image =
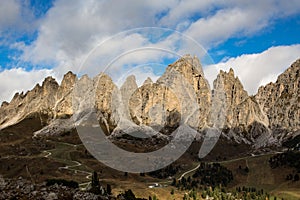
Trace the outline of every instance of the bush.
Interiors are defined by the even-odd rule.
[[[125,192],[118,195],[118,198],[124,198],[126,200],[148,200],[146,199],[140,198],[136,198],[134,194],[131,189],[127,190]],[[152,199],[154,200],[154,198]]]

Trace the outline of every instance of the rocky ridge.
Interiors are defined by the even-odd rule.
[[[228,72],[220,71],[211,89],[203,73],[202,67],[198,58],[187,55],[167,67],[166,72],[154,83],[149,77],[142,86],[138,87],[134,76],[129,76],[119,90],[108,75],[102,73],[92,79],[84,75],[78,80],[75,74],[68,72],[64,77],[60,85],[51,77],[47,77],[41,87],[38,83],[32,90],[25,93],[16,93],[10,103],[3,102],[0,109],[0,129],[7,127],[33,115],[39,116],[44,128],[34,134],[57,134],[73,127],[72,122],[81,120],[89,109],[96,109],[99,123],[102,128],[107,135],[116,135],[124,133],[124,130],[143,129],[152,134],[158,133],[169,134],[169,131],[183,124],[187,124],[194,129],[200,131],[212,127],[222,128],[224,137],[233,139],[238,142],[243,142],[260,146],[281,142],[295,131],[300,130],[300,97],[299,81],[300,60],[295,61],[292,66],[279,76],[276,82],[260,87],[256,95],[250,97],[231,68]]]
[[[300,129],[300,79],[300,58],[290,66],[285,72],[280,75],[275,83],[270,83],[265,86],[261,86],[255,96],[256,101],[258,102],[264,113],[268,116],[270,128],[275,129],[290,129],[295,131]]]

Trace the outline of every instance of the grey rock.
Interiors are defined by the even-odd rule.
[[[47,77],[41,86],[37,84],[33,89],[25,93],[16,93],[10,103],[3,102],[0,108],[0,129],[15,124],[28,117],[39,117],[43,128],[33,135],[52,135],[59,134],[74,128],[74,123],[81,123],[91,110],[95,110],[101,127],[107,135],[116,136],[120,134],[134,132],[134,130],[142,130],[150,135],[164,133],[167,126],[175,128],[181,125],[186,124],[198,131],[211,127],[215,128],[228,129],[226,137],[247,143],[254,143],[260,146],[282,141],[287,137],[291,137],[292,133],[300,129],[300,97],[300,68],[300,60],[298,60],[282,74],[278,78],[276,82],[260,87],[256,95],[250,97],[231,68],[228,72],[220,71],[211,89],[205,77],[199,59],[190,55],[186,55],[168,66],[165,72],[154,84],[149,77],[142,86],[138,87],[134,76],[129,76],[119,90],[108,75],[101,73],[92,79],[85,75],[78,80],[75,74],[68,72],[64,77],[60,85],[51,77]]]

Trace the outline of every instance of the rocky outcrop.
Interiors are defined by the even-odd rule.
[[[76,81],[76,75],[69,71],[64,77],[60,86],[53,77],[47,77],[43,82],[41,87],[38,83],[31,91],[29,91],[23,94],[16,93],[13,98],[11,102],[3,105],[0,110],[0,129],[16,123],[33,114],[37,114],[41,117],[41,122],[45,125],[50,122],[49,120],[57,118],[63,118],[71,116],[73,114],[72,111],[71,92],[74,85]]]
[[[0,128],[15,124],[16,123],[33,113],[39,113],[41,117],[45,115],[52,117],[54,116],[54,111],[53,109],[55,106],[57,96],[57,92],[59,87],[58,83],[51,77],[47,77],[42,84],[42,87],[38,84],[30,91],[26,92],[25,94],[21,93],[22,94],[16,93],[11,102],[1,107],[0,114]],[[46,123],[47,122],[41,119],[42,123]]]
[[[152,84],[153,82],[151,78],[149,77],[144,81],[143,85]]]
[[[51,77],[47,77],[41,87],[38,83],[32,90],[25,93],[16,93],[10,103],[3,102],[0,109],[0,129],[16,123],[33,114],[40,116],[42,125],[49,125],[38,133],[54,133],[62,127],[62,131],[71,127],[72,122],[80,120],[92,109],[96,110],[100,125],[107,135],[112,134],[117,135],[124,132],[128,133],[135,129],[142,129],[154,134],[158,132],[167,133],[166,129],[173,130],[184,124],[198,131],[213,127],[223,129],[227,137],[248,143],[259,143],[263,145],[274,141],[272,134],[281,130],[294,131],[300,129],[299,119],[300,115],[300,88],[299,83],[300,59],[279,76],[276,82],[259,88],[258,93],[254,96],[249,96],[239,79],[234,74],[232,68],[228,72],[220,71],[211,89],[204,75],[198,58],[187,55],[168,66],[164,74],[154,83],[149,77],[142,86],[138,87],[134,76],[129,76],[119,89],[108,75],[101,73],[92,79],[85,75],[78,80],[75,74],[68,72],[64,77],[60,85]]]
[[[104,130],[107,134],[111,133],[116,126],[116,118],[117,117],[113,118],[113,107],[112,102],[113,98],[113,94],[115,90],[118,90],[116,86],[108,75],[101,73],[101,74],[97,76],[94,80],[94,86],[89,86],[95,89],[94,90],[92,94],[95,94],[95,96],[89,100],[93,102],[91,102],[91,106],[95,102],[96,109],[98,110],[98,117],[101,125]]]
[[[172,90],[179,100],[181,108],[181,111],[180,111],[183,122],[197,129],[201,129],[206,126],[209,120],[209,116],[211,103],[211,90],[209,85],[207,81],[204,76],[203,71],[198,58],[188,55],[184,56],[174,63],[168,66],[165,73],[157,80],[157,83],[167,86],[168,88]]]
[[[250,97],[246,91],[244,90],[243,86],[238,78],[234,76],[234,71],[230,68],[229,72],[225,72],[221,70],[217,78],[214,82],[214,96],[218,94],[218,100],[222,103],[225,110],[225,120],[224,127],[228,127],[231,128],[241,126],[247,127],[256,121],[265,125],[268,126],[268,120],[266,116],[260,108],[259,104],[256,102],[255,98]],[[224,97],[220,96],[220,94],[223,90]],[[222,120],[221,118],[217,120]]]
[[[134,75],[130,75],[125,81],[123,85],[121,86],[120,90],[123,104],[124,108],[124,114],[126,118],[126,119],[130,119],[129,105],[130,99],[131,98],[133,94],[138,88],[137,84],[136,83],[136,79]]]
[[[70,117],[73,113],[72,104],[72,90],[77,80],[77,79],[76,75],[71,72],[66,73],[64,76],[60,86],[59,87],[57,93],[57,100],[54,108],[55,118],[66,118]]]
[[[268,117],[271,129],[283,129],[291,131],[295,131],[300,129],[300,66],[300,59],[295,62],[285,71],[280,75],[275,83],[270,83],[265,86],[260,87],[257,94],[256,93],[255,98],[261,107]]]
[[[46,183],[33,183],[21,177],[17,179],[4,179],[0,176],[0,199],[43,199],[52,200],[63,199],[86,200],[94,199],[105,200],[111,200],[122,199],[113,196],[113,195],[102,194],[96,195],[91,192],[87,191],[82,191],[78,188],[67,187],[62,185],[55,184],[47,187]],[[100,187],[102,192],[104,193],[103,187]]]
[[[262,146],[267,144],[270,140],[264,140],[263,143],[261,138],[265,138],[267,137],[271,139],[270,133],[268,127],[269,122],[267,117],[257,102],[254,97],[248,95],[248,93],[244,90],[243,86],[238,78],[234,75],[234,71],[230,68],[229,72],[225,72],[221,70],[214,82],[213,97],[213,105],[211,110],[213,119],[219,125],[216,127],[226,130],[225,136],[230,138],[238,142],[244,142],[249,144],[253,143],[256,144],[260,144],[257,146]],[[213,113],[219,111],[215,114]]]
[[[139,125],[142,124],[147,125],[153,127],[161,128],[165,126],[170,126],[170,127],[178,125],[180,121],[180,104],[178,99],[174,93],[167,87],[163,85],[155,83],[147,84],[142,86],[135,91],[132,95],[129,103],[130,113],[131,117],[135,123]]]

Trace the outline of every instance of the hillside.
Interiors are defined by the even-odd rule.
[[[285,179],[288,174],[295,173],[291,167],[270,168],[268,161],[270,157],[288,149],[298,152],[299,144],[299,91],[300,59],[278,77],[277,81],[261,87],[256,95],[251,96],[245,91],[241,82],[232,69],[228,72],[220,71],[211,89],[204,75],[198,58],[187,55],[167,67],[165,72],[155,83],[149,78],[138,88],[134,76],[129,76],[119,89],[108,75],[101,73],[96,77],[92,78],[85,76],[78,78],[71,72],[66,73],[60,85],[51,77],[46,78],[41,86],[37,85],[31,90],[25,93],[17,93],[9,103],[3,101],[0,111],[0,174],[9,182],[13,183],[18,176],[39,184],[50,178],[58,178],[78,182],[81,189],[88,189],[93,171],[99,172],[102,185],[112,184],[116,196],[121,192],[132,188],[139,197],[147,197],[156,194],[162,198],[169,198],[170,189],[175,189],[176,198],[181,198],[185,192],[171,186],[172,178],[189,176],[195,173],[195,167],[199,165],[199,155],[201,162],[216,162],[226,167],[233,175],[226,188],[230,190],[243,186],[263,188],[269,193],[282,197],[297,197],[299,184]],[[172,143],[174,137],[178,134],[180,144],[189,144],[188,148],[170,165],[161,171],[145,174],[125,173],[114,169],[98,161],[82,142],[82,136],[90,137],[89,133],[80,133],[80,127],[88,127],[101,128],[107,139],[120,148],[129,152],[140,153],[154,152]],[[160,183],[165,186],[154,191],[146,188],[154,183]],[[95,114],[96,118],[89,122],[90,110]],[[182,143],[191,138],[190,133],[194,138],[188,143]],[[246,166],[250,169],[248,174],[243,171]],[[198,185],[199,189],[203,189],[203,185]],[[100,125],[95,126],[95,120]],[[55,192],[60,190],[54,187]]]

